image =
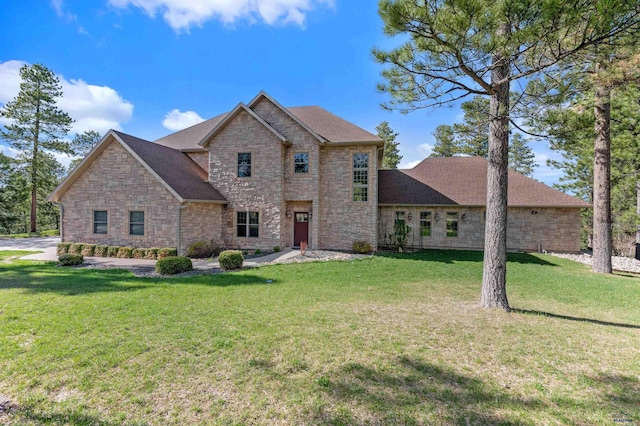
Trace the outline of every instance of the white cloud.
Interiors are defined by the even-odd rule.
[[[188,1],[182,0],[108,0],[111,6],[121,9],[133,6],[141,9],[152,18],[157,14],[161,14],[166,22],[177,32],[183,31],[188,32],[192,25],[201,26],[205,22],[213,19],[218,20],[225,24],[232,24],[240,20],[244,20],[252,23],[261,20],[270,25],[291,23],[303,26],[306,18],[306,14],[321,6],[333,7],[335,0],[192,0]]]
[[[57,16],[61,18],[63,18],[70,22],[78,20],[76,15],[64,10],[64,0],[51,0],[50,4],[56,12]]]
[[[82,80],[67,80],[62,76],[58,75],[64,96],[58,100],[58,106],[75,120],[72,126],[72,133],[78,133],[89,130],[94,130],[103,134],[111,128],[121,130],[121,124],[130,120],[133,113],[134,105],[125,100],[113,89],[107,86],[100,86],[88,84]],[[12,60],[0,64],[0,104],[4,104],[18,96],[20,82],[19,69],[25,62]]]
[[[166,114],[164,119],[161,124],[166,128],[173,131],[178,131],[202,122],[205,120],[196,113],[197,112],[191,111],[182,112],[178,109],[174,109]]]
[[[414,167],[419,164],[422,160],[415,160],[417,161],[406,162],[408,163],[401,162],[398,167],[400,169],[410,169]]]
[[[434,146],[430,144],[426,143],[419,145],[417,148],[418,153],[424,156],[424,157],[428,157],[433,151]]]

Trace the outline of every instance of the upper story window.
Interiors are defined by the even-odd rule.
[[[424,212],[420,212],[420,235],[424,237],[428,237],[431,236],[431,224],[432,212],[430,211],[426,211]]]
[[[136,235],[140,236],[144,235],[144,211],[129,211],[129,235]]]
[[[308,152],[303,152],[299,153],[294,153],[294,173],[308,173],[309,167],[309,159]]]
[[[94,216],[93,221],[93,234],[107,234],[108,227],[107,226],[107,221],[108,215],[106,210],[95,210],[93,213]]]
[[[446,233],[447,237],[458,237],[458,228],[459,216],[458,212],[447,212],[446,221]]]
[[[368,177],[369,157],[367,153],[357,153],[353,155],[353,201],[368,201]]]
[[[237,212],[237,237],[259,237],[259,212]]]
[[[252,159],[252,153],[238,153],[238,161],[237,163],[238,177],[251,177]]]

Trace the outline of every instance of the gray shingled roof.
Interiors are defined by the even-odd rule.
[[[363,142],[382,142],[377,136],[317,106],[290,107],[286,109],[309,128],[324,138],[330,143]],[[198,143],[222,121],[228,113],[225,113],[198,124],[156,140],[155,143],[180,150],[203,150]]]
[[[412,169],[379,172],[379,204],[405,205],[441,205],[454,204],[466,206],[486,206],[487,159],[479,157],[449,157],[447,158],[427,158]],[[514,207],[561,207],[584,208],[591,207],[588,203],[515,172],[509,169],[508,205]]]
[[[114,131],[127,146],[133,151],[170,187],[181,197],[185,200],[212,201],[223,202],[227,200],[208,182],[208,173],[198,166],[189,156],[182,152],[119,132]]]

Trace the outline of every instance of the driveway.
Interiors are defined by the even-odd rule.
[[[27,260],[46,260],[55,261],[57,260],[56,251],[56,246],[60,241],[60,237],[35,237],[31,238],[22,238],[8,239],[0,238],[0,250],[16,250],[39,251],[43,251],[40,253],[24,256],[21,258]]]

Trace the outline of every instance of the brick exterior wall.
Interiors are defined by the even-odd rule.
[[[213,240],[221,246],[223,246],[222,234],[223,216],[223,205],[206,203],[192,203],[183,209],[181,215],[181,253],[186,254],[189,246],[195,242],[205,240]]]
[[[452,248],[481,250],[484,246],[484,208],[466,208],[454,207],[450,208],[434,207],[384,207],[379,208],[378,236],[381,247],[389,242],[388,234],[393,232],[396,211],[404,211],[407,225],[412,228],[407,241],[407,246],[418,248]],[[537,252],[539,243],[542,250],[558,252],[578,252],[580,248],[581,209],[559,208],[508,208],[507,250]],[[458,237],[446,237],[446,212],[458,212]],[[420,212],[432,211],[431,236],[427,237],[420,236]],[[413,219],[407,219],[410,213]],[[438,220],[435,219],[437,212]]]
[[[65,242],[77,242],[138,247],[176,247],[176,235],[178,200],[118,142],[114,140],[76,181],[70,187],[61,199],[63,210],[63,238]],[[132,209],[145,211],[145,236],[129,236],[129,213]],[[93,234],[93,210],[106,210],[108,214],[108,234]]]
[[[209,153],[207,152],[187,152],[189,153],[185,153],[204,170],[208,173],[209,167]]]
[[[281,244],[281,225],[286,217],[283,196],[283,159],[284,147],[280,140],[263,125],[248,113],[242,110],[209,144],[209,179],[214,186],[229,202],[229,206],[223,214],[222,239],[226,247],[236,248],[269,249]],[[256,211],[260,213],[259,238],[236,237],[237,211]],[[237,153],[251,152],[252,157],[251,177],[241,178],[237,176]]]
[[[363,240],[369,242],[373,247],[377,246],[376,226],[377,222],[377,178],[378,174],[377,167],[378,160],[377,148],[374,144],[366,146],[322,147],[320,151],[320,202],[319,229],[319,245],[323,248],[330,249],[351,250],[353,241]],[[368,188],[369,196],[367,202],[353,202],[353,157],[355,153],[369,153],[369,161]]]

